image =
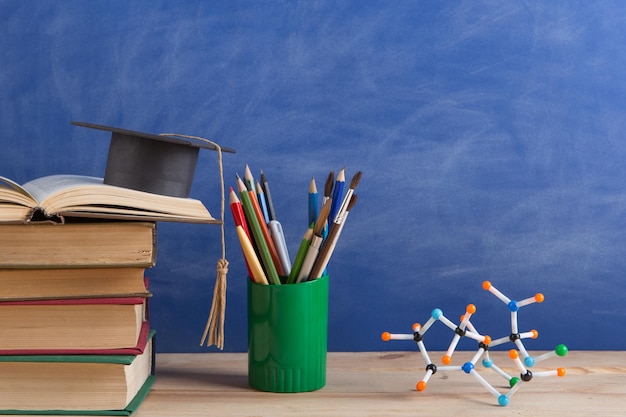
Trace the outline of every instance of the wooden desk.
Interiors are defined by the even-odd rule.
[[[247,387],[247,354],[218,353],[188,354],[157,354],[157,381],[148,397],[134,416],[138,417],[251,416],[359,416],[447,416],[573,416],[619,416],[626,415],[626,351],[614,352],[570,352],[565,358],[553,358],[539,363],[531,370],[536,371],[565,367],[567,374],[563,377],[538,377],[522,386],[506,407],[499,406],[495,397],[471,376],[461,372],[438,372],[430,379],[427,389],[421,392],[416,391],[415,385],[424,375],[424,363],[418,351],[408,352],[345,353],[329,353],[327,367],[327,384],[323,389],[315,392],[298,394],[279,394],[259,392]],[[495,363],[512,375],[519,375],[505,352],[491,352]],[[479,365],[476,369],[501,392],[506,390],[505,379]],[[455,352],[454,364],[470,359],[474,352]],[[442,354],[429,352],[432,358],[440,358]],[[535,356],[542,352],[530,352]]]

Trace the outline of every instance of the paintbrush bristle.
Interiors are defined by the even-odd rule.
[[[327,178],[324,189],[324,196],[327,197],[331,197],[334,185],[334,171],[331,170]]]
[[[358,171],[353,177],[351,181],[350,186],[351,189],[355,189],[358,185],[360,181],[362,173],[361,171]]]

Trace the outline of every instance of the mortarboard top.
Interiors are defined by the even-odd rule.
[[[103,183],[152,193],[185,198],[189,196],[200,148],[216,150],[216,146],[206,142],[185,140],[170,136],[163,136],[139,132],[113,127],[82,122],[70,122],[74,125],[112,132],[104,179]],[[224,152],[234,153],[235,150],[228,148],[220,148]]]

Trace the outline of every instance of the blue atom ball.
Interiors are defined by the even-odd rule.
[[[474,368],[474,366],[471,362],[467,362],[463,364],[462,369],[464,372],[469,374]]]

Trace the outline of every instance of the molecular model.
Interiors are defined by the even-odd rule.
[[[538,337],[538,332],[534,330],[520,333],[518,329],[517,314],[519,309],[530,304],[544,302],[544,295],[539,293],[532,297],[519,301],[513,301],[500,292],[488,281],[484,281],[482,287],[505,303],[510,311],[511,321],[511,333],[507,336],[492,340],[490,336],[480,334],[472,324],[470,318],[476,311],[475,305],[471,304],[467,305],[465,313],[461,317],[458,326],[446,317],[441,310],[437,308],[432,311],[430,317],[423,326],[417,323],[412,326],[412,334],[394,334],[387,332],[382,333],[383,341],[398,340],[414,340],[426,364],[426,372],[423,378],[415,385],[418,391],[425,391],[429,378],[439,370],[448,371],[461,371],[472,376],[493,395],[497,398],[499,405],[504,406],[508,405],[512,396],[517,392],[522,385],[519,381],[530,382],[534,377],[555,376],[565,376],[565,371],[562,367],[554,370],[533,373],[529,369],[539,362],[555,356],[564,357],[568,351],[567,346],[560,344],[554,350],[536,357],[530,356],[521,340]],[[423,340],[425,333],[438,320],[454,332],[453,338],[442,360],[443,366],[437,366],[431,361]],[[509,351],[509,356],[520,373],[519,377],[512,377],[494,363],[489,354],[489,349],[510,342],[517,347]],[[471,360],[460,365],[451,365],[453,353],[462,337],[468,337],[478,342],[478,349]],[[507,392],[501,393],[480,374],[475,369],[476,363],[482,358],[483,367],[492,370],[508,381],[509,387]]]

